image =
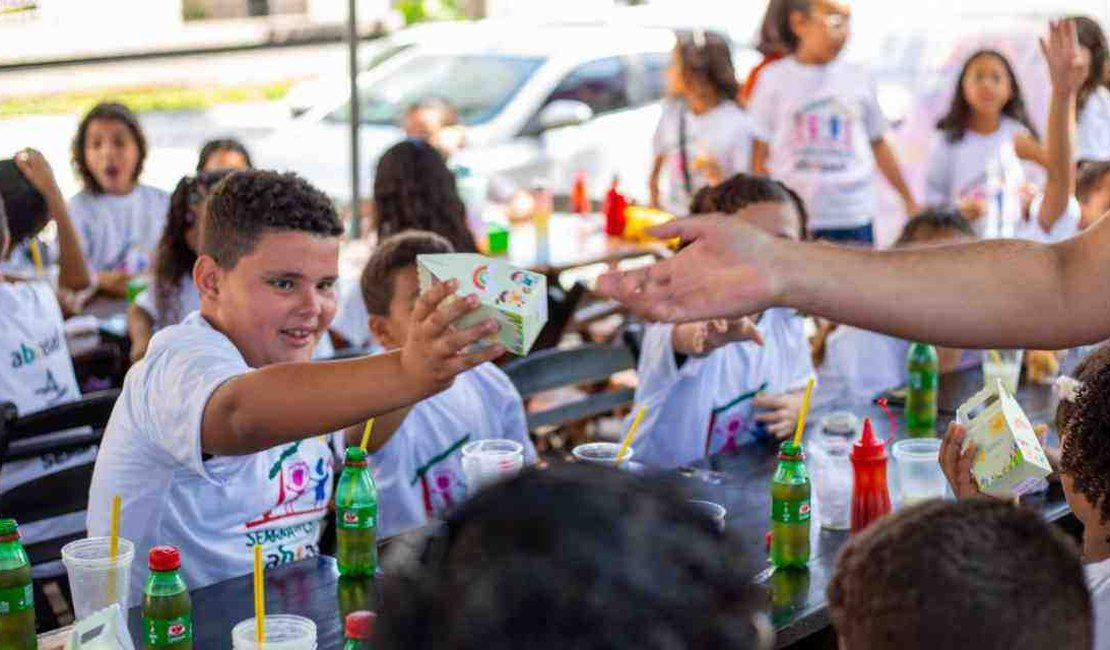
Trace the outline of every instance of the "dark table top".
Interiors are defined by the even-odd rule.
[[[739,537],[746,552],[765,556],[765,536],[769,528],[770,482],[777,463],[775,445],[757,443],[744,446],[737,452],[711,457],[698,465],[698,474],[686,480],[686,486],[700,498],[717,502],[728,508],[726,523]],[[786,647],[829,626],[824,589],[832,578],[836,554],[849,537],[848,531],[822,530],[815,516],[813,520],[809,570],[773,571],[769,562],[756,579],[769,585],[772,596],[772,615],[777,634],[777,647]],[[939,435],[953,418],[956,407],[982,387],[981,371],[976,369],[942,376],[938,404],[941,410],[937,426]],[[1050,386],[1021,385],[1017,397],[1032,422],[1051,424],[1053,418]],[[1053,483],[1048,491],[1025,498],[1023,503],[1040,511],[1047,521],[1057,521],[1070,514],[1058,484]],[[843,406],[836,410],[849,410],[860,418],[871,417],[877,436],[886,437],[891,429],[890,419],[878,406],[869,403]],[[900,502],[892,458],[888,478],[895,509]],[[814,412],[808,420],[807,435],[814,432],[824,412]],[[899,428],[898,439],[904,435],[901,408],[893,407]]]

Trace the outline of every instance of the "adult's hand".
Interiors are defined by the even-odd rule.
[[[719,318],[737,317],[758,312],[776,303],[782,289],[776,269],[776,253],[783,242],[736,216],[722,215],[705,215],[677,220],[652,229],[649,234],[662,238],[679,238],[689,245],[672,257],[645,268],[622,272],[607,273],[599,279],[597,290],[603,295],[619,300],[635,312],[651,320],[674,322]],[[790,208],[784,204],[762,203],[743,208],[743,213],[756,217],[760,211],[773,212]]]

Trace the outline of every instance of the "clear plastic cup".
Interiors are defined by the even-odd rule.
[[[719,532],[724,532],[725,528],[725,519],[727,511],[722,505],[710,501],[694,499],[687,501],[698,511],[713,520],[716,527]]]
[[[1006,388],[1012,395],[1016,394],[1020,378],[1024,350],[1000,350],[984,350],[982,358],[982,369],[984,381],[984,385],[991,387],[995,386],[995,380],[1001,379]]]
[[[520,443],[510,440],[493,439],[470,442],[462,448],[462,467],[469,493],[473,494],[491,484],[511,478],[519,473],[523,467],[523,447]]]
[[[132,542],[121,537],[118,541],[118,553],[114,566],[109,554],[110,542],[109,537],[96,537],[72,541],[63,547],[61,553],[68,575],[76,619],[80,620],[118,602],[123,610],[127,610],[130,585],[131,566],[134,558],[134,548]]]
[[[594,442],[577,445],[571,452],[577,461],[592,464],[613,466],[617,460],[617,456],[620,450],[620,444],[611,442]],[[622,467],[632,458],[634,451],[630,446],[624,454],[622,462]]]
[[[833,435],[823,434],[810,442],[808,457],[810,473],[816,499],[816,517],[821,527],[830,530],[849,530],[851,521],[851,496],[853,484],[853,470],[850,458],[852,435]]]
[[[265,636],[263,647],[267,650],[316,650],[317,646],[316,624],[311,620],[297,615],[267,615],[264,620]],[[237,624],[232,631],[233,650],[255,650],[259,648],[256,639],[256,619],[252,617]]]
[[[896,461],[903,506],[919,501],[935,498],[944,498],[946,491],[946,481],[938,461],[938,456],[941,440],[934,438],[900,440],[893,444],[892,453]]]

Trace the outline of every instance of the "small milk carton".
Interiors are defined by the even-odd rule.
[[[547,321],[547,295],[546,278],[541,274],[513,267],[504,262],[476,254],[475,253],[419,255],[417,260],[420,285],[422,292],[434,282],[455,279],[460,283],[456,294],[460,297],[476,293],[482,306],[458,322],[458,327],[464,328],[491,317],[500,324],[498,339],[510,352],[522,356],[527,354]]]
[[[974,443],[977,449],[972,465],[972,473],[981,491],[990,495],[1003,498],[1027,492],[1051,473],[1051,467],[1031,424],[1016,400],[1009,394],[1000,379],[992,386],[988,386],[967,400],[957,411],[957,422],[964,426],[967,432],[966,440]]]

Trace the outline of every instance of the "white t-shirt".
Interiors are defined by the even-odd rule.
[[[169,195],[162,190],[144,185],[137,185],[131,193],[120,197],[106,194],[94,195],[84,190],[73,196],[68,203],[69,214],[76,228],[87,263],[93,272],[122,270],[132,273],[141,273],[149,270],[165,225],[169,203]]]
[[[711,183],[695,165],[699,158],[710,158],[716,161],[724,179],[749,170],[751,157],[752,126],[749,116],[733,101],[724,101],[705,113],[698,116],[678,102],[672,102],[665,108],[653,138],[655,154],[665,156],[660,174],[661,203],[666,210],[678,215],[689,214],[690,202],[696,192]],[[687,193],[682,165],[680,122],[683,118],[685,122],[686,159],[688,164],[692,192]]]
[[[234,344],[195,311],[180,324],[169,327],[154,335],[145,358],[131,368],[104,435],[91,486],[87,522],[90,536],[108,535],[112,497],[118,493],[122,498],[121,535],[135,544],[135,560],[132,567],[130,604],[138,604],[147,571],[146,558],[150,547],[169,543],[181,549],[183,577],[192,589],[252,572],[252,546],[262,543],[267,566],[272,567],[317,554],[322,521],[327,514],[335,460],[326,436],[317,436],[249,455],[202,458],[200,433],[204,409],[213,392],[227,380],[252,371]]]
[[[369,315],[365,305],[361,290],[360,282],[347,280],[341,278],[339,282],[339,301],[337,313],[329,328],[341,335],[355,347],[370,347],[373,343],[373,338],[368,325]]]
[[[198,311],[200,307],[200,294],[190,274],[186,274],[181,280],[176,297],[176,304],[170,306],[169,313],[164,314],[158,309],[156,285],[152,283],[149,287],[137,296],[135,300],[135,305],[147,313],[153,321],[155,332],[171,325],[177,324],[193,311]]]
[[[763,71],[749,104],[756,139],[768,144],[770,173],[800,194],[810,212],[810,229],[835,229],[860,227],[872,222],[876,212],[876,195],[873,172],[876,167],[871,144],[885,135],[887,125],[879,107],[873,77],[863,68],[839,59],[824,65],[805,65],[790,57],[769,64]]]
[[[1110,90],[1100,85],[1090,96],[1078,118],[1077,126],[1076,159],[1081,160],[1103,160],[1110,159]]]
[[[733,449],[757,433],[752,400],[757,393],[781,394],[803,388],[813,372],[809,347],[804,334],[804,320],[792,309],[778,308],[765,311],[758,325],[766,343],[762,347],[748,341],[729,344],[702,358],[689,357],[680,369],[676,364],[672,340],[673,325],[651,325],[647,329],[638,366],[639,384],[636,393],[636,405],[648,407],[634,446],[634,460],[653,466],[672,467],[684,465],[719,451]]]
[[[1085,565],[1087,584],[1090,592],[1094,617],[1094,643],[1092,647],[1098,649],[1106,647],[1102,642],[1110,642],[1110,559]]]
[[[1079,202],[1074,196],[1070,197],[1064,212],[1047,232],[1042,228],[1036,216],[1044,199],[1043,195],[1038,195],[1033,200],[1030,206],[1030,217],[1019,225],[1015,234],[1017,238],[1049,244],[1059,242],[1074,236],[1080,232],[1081,214],[1081,208]]]
[[[906,361],[909,345],[907,341],[882,334],[841,324],[826,339],[825,358],[817,369],[818,385],[813,397],[814,410],[868,402],[886,390],[905,385],[907,381]]]
[[[43,281],[0,282],[0,350],[4,366],[0,376],[0,402],[13,402],[21,416],[78,399],[81,395],[66,343],[62,314],[57,300],[49,284]],[[82,450],[7,462],[0,471],[0,493],[44,476],[94,462],[97,447],[91,446]],[[19,522],[24,542],[28,544],[82,531],[84,527],[84,516],[80,512],[33,522]],[[59,434],[72,434],[74,429]]]
[[[424,525],[429,519],[442,519],[446,513],[466,499],[468,490],[461,464],[461,448],[468,442],[485,439],[509,439],[523,444],[525,465],[535,460],[535,449],[528,434],[522,400],[507,376],[496,366],[486,363],[458,376],[450,388],[415,405],[402,425],[386,445],[371,457],[379,496],[379,536],[386,536]]]

